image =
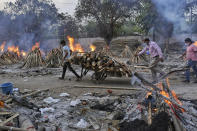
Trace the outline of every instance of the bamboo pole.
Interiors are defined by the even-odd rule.
[[[152,107],[150,106],[152,106],[151,103],[152,102],[149,102],[148,109],[148,125],[151,125],[152,123]]]
[[[17,112],[16,114],[4,121],[0,123],[0,126],[3,126],[4,125],[15,118],[19,116],[19,114]]]
[[[98,89],[107,89],[120,90],[133,90],[140,91],[143,89],[137,88],[127,88],[121,87],[123,88],[119,87],[109,87],[95,86],[89,86],[77,85],[72,86],[75,88],[85,88]]]

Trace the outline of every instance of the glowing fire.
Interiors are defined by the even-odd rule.
[[[33,47],[32,45],[32,51],[33,51],[38,48],[40,47],[40,43],[38,42],[37,41]]]
[[[197,41],[195,41],[194,45],[197,46]]]
[[[20,51],[18,46],[8,46],[7,50],[10,52],[18,53],[17,54],[19,57],[20,55]]]
[[[78,44],[80,43],[76,44],[75,49],[75,51],[81,52],[85,52],[84,51],[80,44]]]
[[[3,42],[0,47],[0,51],[3,52],[4,52],[4,50],[6,42]]]
[[[69,45],[70,49],[74,52],[80,52],[80,53],[84,52],[84,50],[81,45],[80,43],[75,44],[75,41],[73,37],[67,36],[68,42],[69,40]],[[96,50],[96,46],[92,45],[89,46],[89,47],[91,51],[95,51]]]
[[[69,36],[67,36],[68,42],[69,40],[69,45],[70,49],[74,52],[84,52],[84,50],[80,44],[79,43],[75,44],[74,42],[74,38]]]
[[[91,51],[95,51],[96,50],[96,46],[95,46],[91,44],[89,47],[91,50]]]
[[[163,91],[160,91],[160,94],[168,98],[170,98],[170,95],[165,91],[164,91],[162,83],[159,83],[158,85],[157,83],[157,87],[161,89]],[[172,90],[171,93],[174,99],[175,101],[176,99],[176,102],[180,105],[182,105],[181,101],[179,100],[174,90]],[[169,101],[165,99],[164,101],[170,106],[174,105]],[[170,83],[168,77],[166,80],[168,88],[170,88]],[[181,109],[182,112],[184,112],[184,109]]]
[[[69,45],[70,49],[74,52],[75,51],[74,42],[74,38],[73,38],[69,36],[67,36],[68,42],[69,40]]]
[[[21,53],[21,54],[24,58],[27,54],[26,52],[22,50]]]
[[[159,93],[168,98],[170,98],[168,93],[164,91],[162,91]],[[167,100],[163,100],[169,105],[171,105],[171,102]]]

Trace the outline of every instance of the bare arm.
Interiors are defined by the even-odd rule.
[[[143,54],[144,54],[145,50],[146,52],[148,48],[147,46],[145,47],[144,47],[142,51],[137,54],[139,56]]]

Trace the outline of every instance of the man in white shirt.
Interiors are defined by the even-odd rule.
[[[71,66],[70,61],[69,63],[69,59],[71,55],[71,51],[69,47],[70,46],[67,46],[65,41],[63,39],[60,44],[62,46],[63,54],[63,60],[62,60],[64,64],[63,66],[63,70],[62,77],[58,78],[61,80],[63,80],[64,79],[67,68],[68,67],[70,71],[74,74],[75,74],[75,75],[78,79],[76,80],[80,80],[81,78],[74,70]]]

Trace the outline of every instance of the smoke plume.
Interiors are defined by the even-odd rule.
[[[189,29],[188,24],[187,26],[186,20],[184,15],[186,6],[186,0],[152,0],[152,1],[155,5],[159,13],[168,21],[173,23],[174,29],[174,33],[178,31],[183,32],[188,31]]]

